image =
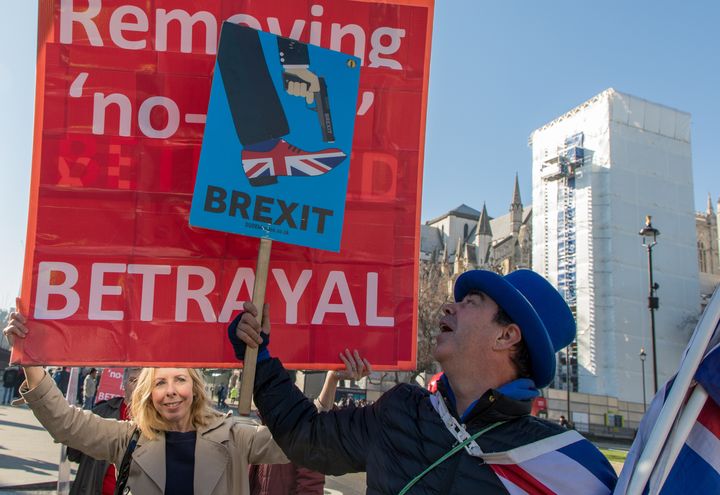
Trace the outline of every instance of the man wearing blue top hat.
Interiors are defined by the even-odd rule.
[[[327,474],[367,471],[367,493],[481,494],[562,493],[610,494],[616,481],[615,472],[601,453],[578,433],[530,415],[532,399],[539,395],[538,389],[548,386],[556,373],[556,352],[569,344],[577,333],[572,313],[559,293],[541,276],[529,270],[519,270],[503,276],[485,270],[471,270],[458,277],[454,289],[455,302],[443,305],[434,355],[444,372],[435,395],[416,385],[399,384],[370,406],[320,413],[292,383],[278,359],[271,359],[267,347],[270,325],[265,306],[262,330],[256,321],[257,310],[250,302],[229,327],[229,336],[239,359],[243,359],[245,346],[260,347],[254,391],[255,401],[273,436],[292,461]]]

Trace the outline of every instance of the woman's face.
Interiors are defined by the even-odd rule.
[[[153,379],[152,398],[153,405],[158,412],[169,424],[172,431],[188,431],[192,430],[191,408],[193,401],[193,381],[186,368],[158,368]]]

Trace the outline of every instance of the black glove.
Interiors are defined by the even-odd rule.
[[[234,350],[237,359],[243,362],[247,344],[238,338],[236,333],[237,327],[244,312],[241,311],[232,321],[228,326],[228,338]],[[258,349],[258,362],[270,358],[268,347],[270,338],[268,333],[261,332],[261,335],[263,340]]]

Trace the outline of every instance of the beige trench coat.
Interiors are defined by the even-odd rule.
[[[238,418],[218,414],[217,419],[207,426],[198,429],[195,454],[194,495],[249,494],[248,464],[273,464],[288,463],[287,459],[272,438],[268,429]],[[107,461],[119,466],[135,427],[135,423],[102,418],[82,409],[70,406],[57,388],[47,372],[42,381],[33,390],[28,390],[25,382],[21,388],[22,396],[40,422],[57,442],[63,443],[95,458]],[[165,437],[161,434],[156,440],[150,440],[142,434],[134,452],[127,485],[135,495],[163,494],[166,476],[165,457]]]

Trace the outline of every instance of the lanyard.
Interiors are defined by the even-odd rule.
[[[405,495],[410,489],[413,486],[429,472],[444,461],[464,448],[467,450],[471,442],[482,453],[478,445],[474,440],[488,431],[506,422],[504,421],[496,422],[477,432],[471,436],[461,425],[454,421],[454,425],[462,432],[457,435],[448,428],[459,441],[458,435],[463,434],[467,436],[465,440],[461,441],[449,451],[409,482],[397,495]],[[430,397],[435,409],[440,415],[446,425],[447,423],[441,412],[443,409],[447,415],[454,420],[448,411],[440,394],[436,392],[436,394]],[[443,405],[437,407],[436,402]]]
[[[440,392],[435,392],[430,398],[432,405],[440,417],[448,431],[457,439],[458,443],[463,444],[468,454],[474,457],[482,457],[484,453],[468,432],[455,418],[449,411]]]

